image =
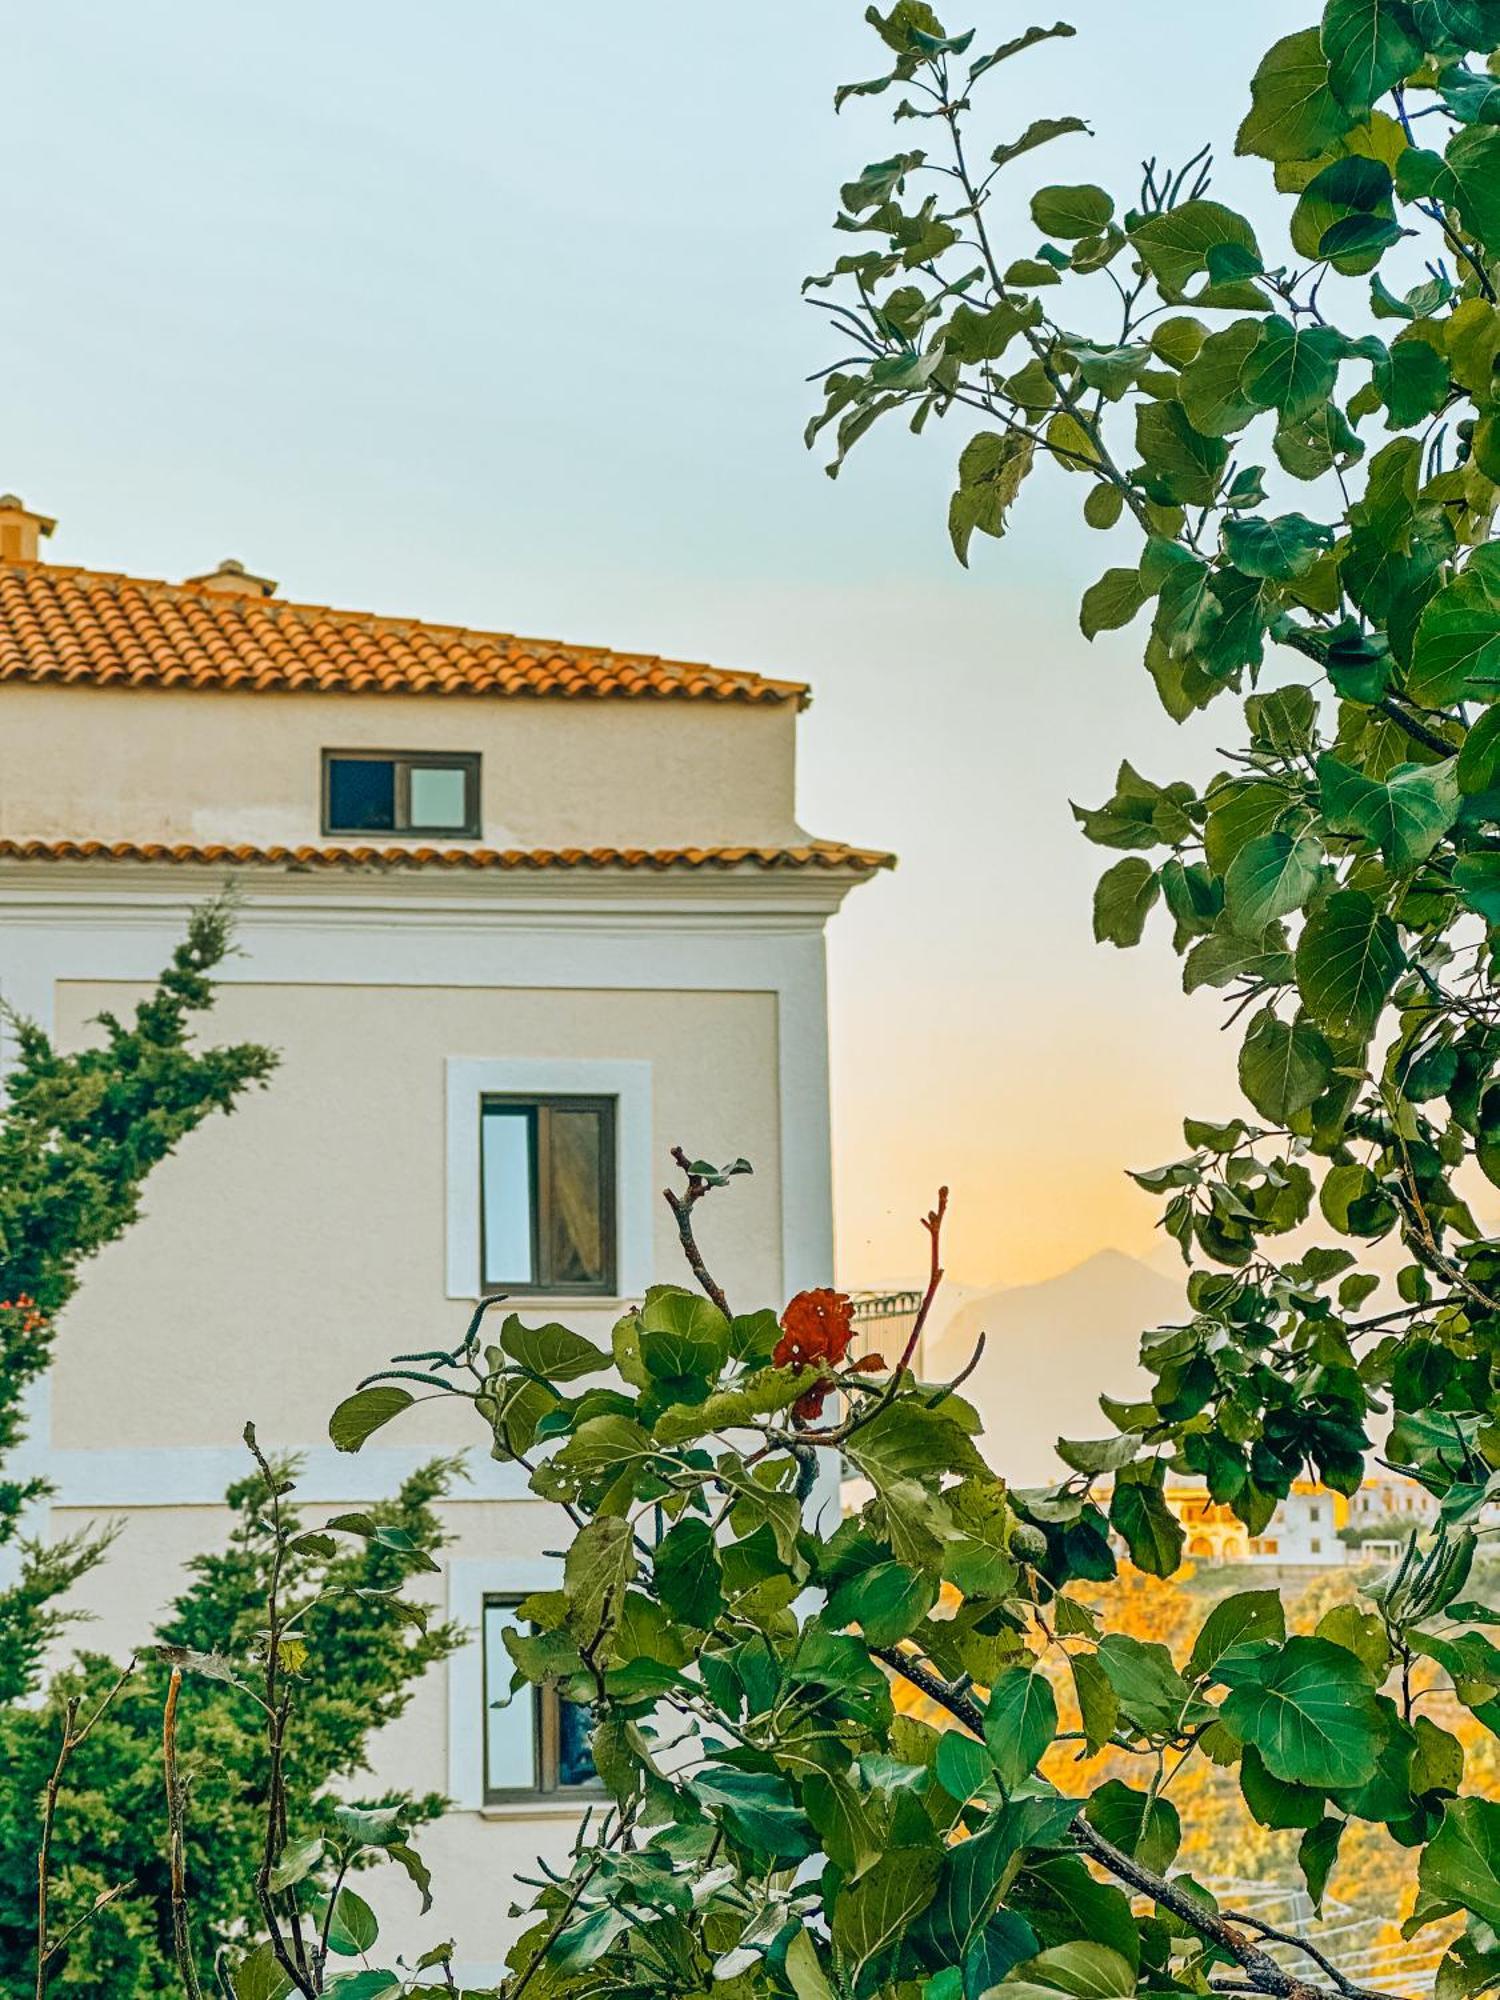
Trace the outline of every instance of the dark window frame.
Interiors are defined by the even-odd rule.
[[[466,751],[393,750],[325,748],[321,754],[321,829],[323,836],[345,836],[387,832],[396,838],[429,835],[468,839],[481,836],[481,753]],[[331,776],[333,764],[345,762],[392,764],[394,780],[394,826],[389,829],[362,829],[335,824],[331,812]],[[415,768],[462,768],[465,780],[465,819],[457,825],[413,824],[410,807],[410,773]]]
[[[581,1807],[605,1795],[605,1787],[600,1779],[577,1785],[561,1785],[558,1777],[562,1697],[556,1687],[531,1684],[512,1699],[528,1696],[532,1699],[534,1781],[531,1785],[496,1787],[489,1782],[490,1705],[488,1700],[490,1611],[518,1609],[527,1592],[486,1591],[482,1597],[480,1622],[482,1723],[481,1740],[481,1795],[484,1806],[579,1800]]]
[[[484,1092],[479,1101],[479,1297],[615,1298],[618,1294],[618,1098],[597,1094]],[[550,1114],[553,1110],[597,1112],[601,1119],[599,1206],[605,1271],[596,1283],[555,1282],[547,1265],[551,1233]],[[489,1280],[484,1173],[484,1120],[491,1108],[529,1113],[531,1178],[530,1199],[532,1282]]]

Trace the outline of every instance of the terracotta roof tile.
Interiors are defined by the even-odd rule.
[[[865,874],[894,866],[893,855],[817,839],[799,845],[648,848],[493,849],[481,847],[270,846],[214,844],[209,845],[0,838],[0,861],[156,863],[218,867],[262,866],[298,870],[332,869],[397,872],[431,868],[480,871],[526,871],[557,868],[649,870],[689,869],[844,870]]]
[[[759,704],[808,701],[805,684],[641,655],[210,590],[199,582],[177,584],[29,562],[0,567],[0,681],[256,690],[703,699]]]

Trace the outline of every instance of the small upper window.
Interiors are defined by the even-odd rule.
[[[615,1101],[609,1098],[484,1096],[481,1103],[481,1288],[485,1291],[613,1296],[615,1285]]]
[[[380,832],[475,837],[479,832],[479,756],[467,753],[414,752],[380,753],[325,751],[323,761],[323,831],[327,834]]]

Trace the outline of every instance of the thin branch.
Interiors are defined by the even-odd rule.
[[[51,1855],[58,1798],[64,1773],[73,1755],[115,1701],[135,1672],[136,1661],[133,1656],[80,1728],[76,1725],[82,1697],[70,1698],[64,1708],[62,1737],[57,1760],[44,1792],[37,1864],[36,1971],[35,2000],[45,2000],[49,1976],[49,1964],[64,1944],[125,1890],[125,1883],[99,1894],[91,1908],[54,1938],[49,1936],[49,1910]]]
[[[286,1837],[286,1815],[283,1777],[285,1736],[290,1714],[290,1697],[279,1695],[280,1590],[285,1550],[280,1501],[280,1483],[257,1442],[253,1423],[246,1423],[243,1438],[262,1475],[269,1499],[273,1538],[272,1568],[267,1600],[268,1622],[263,1704],[267,1713],[268,1770],[265,1836],[255,1883],[256,1895],[273,1954],[285,1977],[306,2000],[316,2000],[317,1989],[309,1970],[299,1914],[293,1900],[290,1949],[277,1915],[270,1882]]]
[[[190,1934],[185,1880],[185,1825],[186,1789],[179,1775],[177,1757],[177,1713],[182,1677],[181,1668],[172,1667],[163,1717],[163,1756],[170,1845],[170,1906],[174,1956],[187,2000],[203,2000]]]
[[[683,1196],[668,1188],[662,1192],[675,1217],[684,1254],[701,1288],[717,1308],[729,1319],[732,1315],[725,1293],[708,1270],[697,1244],[692,1225],[692,1211],[697,1202],[710,1192],[710,1182],[692,1172],[688,1157],[681,1145],[672,1148],[672,1158],[686,1175],[687,1186]]]

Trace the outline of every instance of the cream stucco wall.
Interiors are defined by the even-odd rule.
[[[780,1297],[776,1008],[771,994],[240,984],[224,988],[213,1015],[214,1038],[269,1042],[283,1057],[271,1087],[205,1127],[151,1178],[143,1220],[93,1262],[65,1321],[52,1383],[52,1443],[60,1449],[232,1445],[249,1416],[268,1444],[324,1442],[328,1412],[354,1381],[394,1353],[453,1342],[468,1311],[445,1296],[445,1061],[451,1057],[611,1057],[651,1063],[655,1148],[665,1182],[669,1146],[682,1142],[699,1154],[750,1157],[757,1173],[735,1185],[732,1224],[715,1248],[730,1294],[760,1305]],[[102,1009],[128,1009],[140,990],[110,982],[60,982],[56,1033],[76,1045]],[[683,1271],[670,1215],[662,1202],[654,1231],[655,1276],[676,1281]],[[404,1425],[402,1442],[454,1440],[453,1421],[429,1408]],[[583,1331],[606,1333],[615,1311],[595,1304],[569,1313]]]
[[[482,840],[499,847],[774,844],[794,838],[795,706],[677,699],[464,698],[72,687],[0,684],[0,837],[186,843],[301,844],[320,840],[320,754],[326,749],[478,751],[482,760]]]
[[[849,883],[817,873],[339,878],[247,870],[236,955],[226,966],[208,1034],[274,1043],[284,1058],[270,1089],[201,1128],[150,1178],[142,1221],[92,1263],[61,1328],[56,1366],[34,1398],[18,1469],[52,1485],[29,1525],[54,1537],[109,1520],[122,1528],[110,1557],[74,1597],[95,1622],[67,1638],[122,1654],[146,1639],[194,1553],[220,1546],[230,1524],[217,1497],[246,1467],[240,1427],[252,1415],[266,1444],[306,1450],[302,1495],[309,1519],[386,1494],[415,1459],[476,1441],[465,1412],[416,1411],[352,1459],[327,1447],[326,1414],[354,1380],[394,1351],[455,1338],[467,1316],[445,1260],[447,1088],[464,1061],[600,1062],[649,1068],[649,1145],[657,1166],[643,1226],[648,1279],[680,1276],[680,1252],[660,1188],[670,1145],[753,1159],[757,1171],[702,1213],[701,1236],[734,1301],[749,1308],[832,1278],[823,927]],[[370,1885],[395,1947],[410,1952],[451,1933],[464,1940],[470,1984],[495,1975],[506,1943],[513,1874],[565,1857],[577,1813],[564,1805],[476,1811],[481,1712],[473,1649],[424,1681],[408,1714],[375,1744],[377,1778],[472,1799],[421,1840],[443,1895],[424,1925],[404,1879]],[[72,1046],[92,1035],[99,1009],[127,1010],[172,949],[191,904],[219,886],[215,872],[138,865],[0,864],[0,994]],[[567,1542],[549,1507],[525,1497],[523,1476],[489,1460],[479,1437],[470,1480],[445,1507],[455,1565],[420,1586],[467,1620],[483,1591],[536,1588],[538,1559]],[[557,1315],[602,1336],[613,1313],[597,1305]]]

